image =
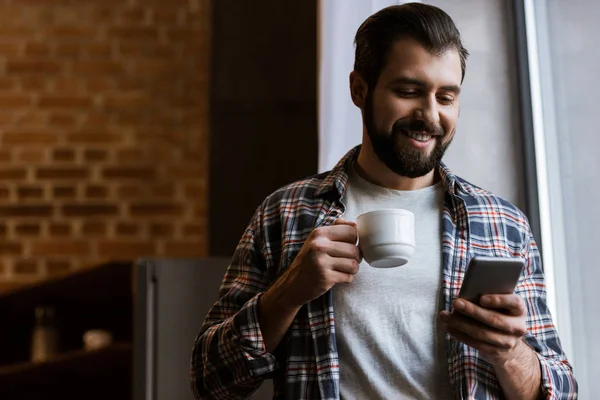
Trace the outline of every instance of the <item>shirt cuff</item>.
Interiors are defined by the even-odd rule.
[[[239,347],[243,353],[250,371],[252,375],[256,377],[271,373],[277,368],[275,356],[271,353],[267,352],[260,326],[258,318],[258,302],[263,293],[259,293],[246,303],[234,317],[233,322],[234,329],[237,330]]]

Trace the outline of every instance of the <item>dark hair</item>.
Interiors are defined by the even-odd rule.
[[[368,84],[370,90],[375,86],[386,61],[388,53],[394,41],[404,38],[412,38],[421,44],[433,54],[439,55],[450,49],[456,49],[459,53],[463,80],[465,75],[466,61],[469,53],[462,44],[459,32],[450,16],[438,7],[420,3],[409,3],[400,5],[389,6],[372,15],[363,22],[356,33],[355,42],[356,48],[354,70],[358,72]]]

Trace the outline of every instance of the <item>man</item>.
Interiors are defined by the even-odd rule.
[[[270,195],[255,213],[236,250],[221,287],[220,297],[208,314],[194,346],[191,371],[192,387],[197,398],[248,398],[267,377],[274,380],[275,398],[290,399],[499,399],[575,399],[577,389],[572,370],[562,350],[546,304],[544,280],[539,254],[525,216],[512,204],[453,175],[441,160],[455,133],[459,112],[460,91],[468,54],[450,17],[438,8],[418,3],[389,7],[366,19],[356,34],[356,60],[350,79],[351,98],[363,116],[363,144],[349,152],[333,170],[289,185]],[[357,246],[356,216],[363,212],[386,208],[405,208],[415,213],[417,250],[407,265],[390,269],[376,269],[362,261]],[[514,295],[488,295],[481,298],[480,305],[456,299],[468,262],[475,254],[525,258],[527,265]]]

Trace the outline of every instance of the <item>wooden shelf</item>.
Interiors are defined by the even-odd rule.
[[[4,329],[0,329],[0,400],[46,400],[61,399],[112,400],[131,399],[133,359],[132,349],[133,335],[133,261],[107,263],[49,280],[24,286],[0,293],[0,315]],[[30,363],[31,336],[34,326],[34,309],[39,306],[54,307],[56,314],[55,326],[58,332],[61,353],[47,362],[41,363]],[[112,333],[115,345],[90,352],[83,350],[83,334],[89,329],[105,329]]]
[[[110,394],[110,398],[131,398],[131,389],[126,393],[116,394],[110,390],[115,387],[130,387],[132,368],[132,345],[128,343],[117,343],[108,347],[92,351],[88,351],[81,349],[61,354],[46,362],[40,363],[22,363],[0,367],[0,398],[6,398],[5,394],[18,395],[20,399],[58,399],[72,396],[78,394],[83,398],[101,398]],[[96,383],[90,388],[90,382]]]

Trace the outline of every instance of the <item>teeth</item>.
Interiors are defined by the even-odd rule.
[[[424,142],[429,140],[430,138],[431,140],[432,135],[428,135],[418,134],[408,131],[407,134],[410,137],[418,141]]]

